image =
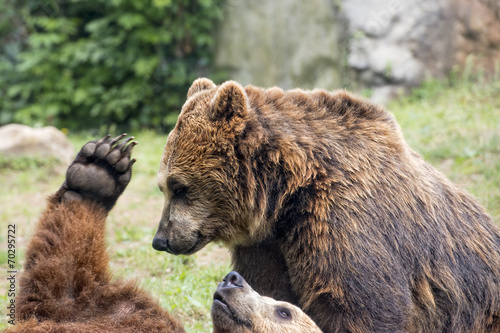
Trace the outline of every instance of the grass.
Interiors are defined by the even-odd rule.
[[[141,286],[157,297],[163,306],[183,321],[188,332],[211,332],[210,307],[212,294],[221,278],[230,270],[229,257],[226,250],[218,244],[212,244],[193,256],[174,256],[154,251],[150,245],[161,213],[163,198],[156,186],[156,175],[166,136],[145,131],[135,134],[140,143],[134,150],[134,156],[139,160],[134,166],[134,173],[131,183],[110,215],[107,222],[109,250],[111,254],[111,267],[117,277],[137,279]],[[430,81],[414,91],[412,95],[391,103],[388,107],[395,115],[410,145],[426,159],[455,182],[475,195],[491,214],[496,222],[500,222],[500,98],[500,82],[486,84],[468,78],[448,82]],[[8,224],[16,224],[17,270],[22,267],[24,252],[38,217],[45,206],[45,198],[59,187],[64,177],[64,168],[39,160],[8,160],[0,158],[0,228],[0,262],[2,267],[0,289],[0,329],[6,328],[5,311],[9,299],[6,292],[6,238]],[[70,133],[69,137],[77,151],[86,141],[96,138],[87,134]]]
[[[450,82],[430,81],[414,91],[412,95],[394,102],[389,107],[394,114],[403,131],[405,138],[411,147],[422,155],[424,159],[439,169],[451,180],[474,195],[485,206],[496,222],[500,223],[500,79],[488,84],[469,79],[461,79]]]

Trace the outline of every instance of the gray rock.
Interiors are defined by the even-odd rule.
[[[495,61],[500,61],[500,0],[321,0],[301,1],[297,0],[255,1],[229,0],[224,17],[217,34],[215,62],[218,67],[228,70],[231,78],[245,84],[250,83],[267,87],[276,85],[286,89],[294,87],[335,89],[346,85],[357,89],[399,86],[407,88],[419,84],[425,76],[444,77],[454,66],[463,67],[473,53],[479,55],[478,64],[493,70]]]
[[[69,164],[74,157],[74,150],[66,135],[56,128],[51,126],[40,128],[33,128],[28,126],[17,124],[9,124],[0,127],[0,136],[3,140],[0,140],[0,154],[6,154],[16,156],[54,157],[64,163]]]
[[[378,104],[384,105],[391,101],[394,98],[404,93],[403,88],[399,86],[392,86],[386,85],[388,86],[382,86],[374,88],[370,100],[375,103]]]
[[[341,51],[338,46],[342,43],[339,39],[342,35],[341,24],[338,17],[338,10],[332,1],[324,0],[299,1],[293,0],[268,1],[264,0],[246,1],[229,0],[226,8],[224,20],[218,32],[215,62],[216,66],[230,71],[231,77],[243,84],[251,83],[255,85],[268,86],[278,85],[283,88],[321,86],[331,88],[340,86],[341,80],[339,68],[342,61]]]

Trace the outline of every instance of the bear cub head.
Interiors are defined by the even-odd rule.
[[[229,273],[219,285],[214,295],[211,313],[214,326],[214,333],[275,333],[321,333],[321,331],[311,319],[299,308],[287,302],[277,301],[271,298],[262,296],[252,289],[242,277],[235,271]]]

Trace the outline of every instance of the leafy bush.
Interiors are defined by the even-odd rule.
[[[115,124],[136,128],[142,127],[167,128],[175,122],[189,85],[199,72],[210,64],[213,29],[222,12],[222,0],[41,0],[7,0],[0,5],[0,36],[3,42],[0,51],[0,123],[17,122],[32,125],[51,125],[74,129],[107,126]]]

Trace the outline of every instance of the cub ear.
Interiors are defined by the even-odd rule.
[[[247,113],[247,95],[243,87],[238,83],[234,81],[227,81],[221,85],[213,98],[211,102],[211,109],[210,118],[213,120],[220,120],[224,118],[227,120],[231,120],[235,117],[243,118]]]
[[[204,78],[197,78],[193,83],[189,89],[187,95],[188,99],[196,93],[200,92],[200,91],[212,89],[216,87],[216,86],[210,79]]]

